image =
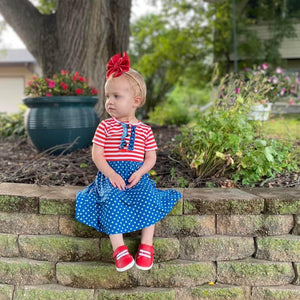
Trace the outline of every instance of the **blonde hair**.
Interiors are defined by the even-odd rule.
[[[140,107],[144,105],[146,101],[146,93],[147,91],[145,82],[141,74],[135,70],[131,68],[130,67],[129,71],[123,73],[122,75],[124,75],[127,79],[130,85],[134,92],[134,96],[137,97],[141,97],[142,100],[139,106],[141,106]],[[107,81],[113,78],[113,73],[107,80]]]

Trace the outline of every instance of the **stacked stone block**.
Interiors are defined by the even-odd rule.
[[[123,273],[116,272],[111,255],[112,251],[109,239],[104,235],[74,220],[75,194],[80,187],[51,187],[32,185],[0,183],[0,299],[89,299],[93,300],[108,299],[197,299],[300,299],[300,217],[300,189],[251,189],[247,190],[229,189],[189,189],[181,190],[183,197],[168,216],[157,224],[155,232],[155,264],[151,271],[144,272],[135,268]],[[138,233],[126,234],[125,240],[132,254],[136,252],[140,238]]]

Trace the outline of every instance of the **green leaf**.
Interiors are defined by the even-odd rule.
[[[270,147],[266,147],[264,150],[264,153],[266,157],[269,162],[274,162],[274,158],[272,154],[273,150],[273,148],[269,146]]]

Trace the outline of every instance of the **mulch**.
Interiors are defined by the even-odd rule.
[[[55,156],[45,152],[39,153],[30,142],[27,138],[13,140],[5,139],[0,140],[0,182],[7,182],[62,186],[67,185],[73,185],[86,186],[94,180],[97,170],[91,158],[91,148],[82,149],[65,155]],[[156,173],[150,176],[156,181],[158,187],[221,187],[225,188],[240,187],[229,178],[224,177],[216,178],[197,178],[188,165],[183,162],[173,153],[172,149],[176,143],[176,136],[180,133],[176,127],[164,126],[152,126],[153,130],[159,149],[157,153],[157,162],[153,169]],[[300,173],[295,172],[293,173],[280,174],[277,178],[270,180],[266,180],[263,185],[265,187],[294,187],[300,185]]]

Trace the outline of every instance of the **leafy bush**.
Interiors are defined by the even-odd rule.
[[[160,125],[176,125],[178,126],[186,124],[191,120],[198,117],[199,113],[199,108],[205,104],[209,102],[210,94],[210,90],[207,88],[199,89],[188,87],[184,87],[178,85],[172,92],[168,97],[166,101],[159,105],[155,107],[153,111],[148,114],[150,122]]]
[[[257,67],[251,68],[246,68],[239,74],[246,79],[248,79],[254,76],[259,73],[263,75],[267,80],[266,84],[269,86],[269,90],[266,95],[268,101],[273,102],[273,103],[277,101],[282,101],[282,97],[288,97],[292,100],[298,96],[300,85],[300,81],[298,72],[292,72],[286,73],[281,67],[277,67],[273,70],[268,63],[263,63],[262,65]]]
[[[21,109],[21,111],[17,113],[10,114],[6,113],[0,113],[0,138],[5,138],[9,137],[10,138],[21,137],[25,137],[26,135],[24,124],[24,117],[25,109]]]
[[[195,88],[188,86],[176,85],[176,86],[170,95],[169,94],[168,101],[169,101],[177,103],[181,103],[189,107],[190,106],[198,106],[196,107],[202,106],[208,103],[210,99],[210,87],[208,86],[201,88]]]
[[[233,102],[228,96],[229,103],[223,101],[228,97],[223,97],[222,102],[217,101],[211,110],[206,113],[192,125],[188,126],[182,130],[177,148],[176,149],[183,160],[187,162],[194,171],[196,176],[202,179],[226,175],[232,178],[236,182],[240,182],[244,185],[253,185],[267,177],[274,177],[285,170],[291,171],[297,169],[297,164],[292,156],[293,151],[293,147],[289,144],[267,138],[262,132],[263,123],[248,120],[248,112],[250,107],[251,101],[245,101],[241,94],[237,94]],[[247,88],[253,85],[251,82],[247,82]],[[256,93],[257,98],[260,93]]]
[[[152,111],[148,114],[149,118],[149,122],[160,125],[175,125],[179,126],[185,124],[187,124],[190,120],[189,112],[187,107],[182,104],[164,102],[164,103],[160,105],[155,107],[153,111]]]

